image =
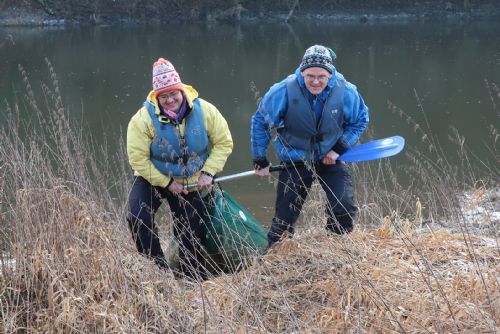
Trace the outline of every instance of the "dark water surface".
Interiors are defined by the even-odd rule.
[[[250,118],[256,107],[255,95],[250,88],[252,81],[262,95],[274,83],[295,70],[306,48],[313,44],[330,45],[338,55],[336,67],[348,80],[357,85],[370,109],[370,136],[380,138],[397,134],[406,137],[409,150],[427,150],[427,144],[421,142],[422,133],[414,133],[414,124],[408,124],[406,115],[426,130],[426,117],[432,134],[439,138],[445,152],[456,152],[456,146],[449,141],[450,126],[456,127],[480,158],[487,159],[488,149],[493,143],[488,135],[489,126],[499,126],[500,114],[496,87],[500,86],[500,23],[490,22],[445,24],[388,24],[378,25],[286,24],[198,25],[151,27],[94,27],[47,30],[38,28],[16,28],[0,29],[0,95],[3,113],[5,100],[12,104],[25,91],[18,68],[19,63],[25,68],[35,89],[39,90],[40,82],[50,82],[45,58],[52,62],[62,90],[61,94],[71,116],[83,123],[97,140],[102,140],[104,134],[112,148],[117,146],[120,133],[125,131],[128,121],[141,105],[151,86],[151,65],[160,56],[172,61],[185,83],[193,85],[203,98],[215,104],[228,120],[236,146],[223,174],[235,173],[251,169],[249,138]],[[224,183],[225,188],[260,220],[269,220],[274,202],[274,188],[266,181],[250,177]],[[407,114],[402,116],[392,112],[388,101]],[[402,153],[393,160],[402,165],[408,161]]]

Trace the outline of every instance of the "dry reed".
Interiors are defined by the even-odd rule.
[[[22,122],[23,105],[6,106],[8,120],[0,135],[0,221],[1,225],[0,332],[103,333],[494,333],[500,332],[500,254],[497,241],[498,221],[492,214],[468,215],[471,209],[497,202],[491,195],[498,191],[498,174],[491,179],[476,178],[474,185],[464,184],[452,175],[454,168],[447,162],[432,164],[421,155],[409,169],[428,192],[421,192],[398,183],[395,169],[386,161],[353,167],[357,180],[358,199],[361,204],[357,228],[351,235],[341,236],[327,234],[324,228],[323,198],[315,187],[305,207],[302,226],[293,239],[285,240],[265,255],[251,258],[245,269],[233,274],[223,274],[203,282],[185,281],[158,269],[153,263],[136,252],[124,222],[124,204],[130,175],[122,152],[113,160],[105,149],[93,149],[80,130],[71,125],[58,93],[57,78],[48,62],[52,83],[43,87],[45,104],[37,103],[25,72],[27,109],[44,125],[35,131]],[[116,202],[110,192],[109,183],[122,198]],[[474,191],[466,194],[461,190],[472,187]],[[434,141],[432,154],[440,148]],[[410,157],[417,154],[410,149]]]

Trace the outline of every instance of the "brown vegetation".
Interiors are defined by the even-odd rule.
[[[446,162],[428,159],[422,152],[408,171],[426,188],[425,194],[416,193],[413,188],[400,185],[388,161],[355,166],[361,212],[355,232],[346,236],[327,235],[322,225],[324,220],[320,192],[315,191],[305,209],[305,223],[294,238],[284,242],[264,256],[255,257],[244,270],[196,283],[175,278],[171,273],[160,271],[153,263],[136,252],[124,222],[124,206],[129,177],[123,152],[115,156],[102,149],[93,149],[80,129],[69,123],[59,90],[57,77],[48,62],[51,83],[43,86],[43,104],[33,94],[27,74],[20,68],[26,84],[26,95],[18,97],[23,103],[5,106],[8,121],[0,133],[0,221],[1,225],[0,332],[185,333],[328,333],[332,332],[407,333],[487,333],[500,331],[500,254],[497,241],[498,222],[492,214],[481,217],[488,228],[476,231],[490,236],[473,235],[473,224],[479,217],[468,217],[459,196],[465,188],[477,188],[476,197],[481,198],[487,189],[498,189],[498,155],[494,149],[496,159],[486,172],[492,178],[478,177],[471,165],[461,166],[469,170],[460,173]],[[425,133],[432,154],[439,154],[439,144]],[[437,226],[438,222],[456,228],[458,234]],[[463,157],[467,158],[467,149],[463,144],[459,149]],[[380,183],[373,175],[386,175],[386,181]],[[27,123],[26,111],[37,124]],[[169,229],[168,218],[161,228]],[[406,153],[416,154],[409,146]],[[404,113],[391,104],[395,112]],[[474,206],[475,199],[466,203]]]
[[[285,242],[264,257],[256,258],[250,267],[236,274],[218,277],[202,283],[193,283],[175,279],[171,274],[162,272],[128,246],[128,237],[118,230],[121,225],[98,216],[96,211],[63,188],[19,193],[17,201],[25,213],[37,211],[36,218],[51,216],[45,222],[29,222],[29,217],[20,217],[27,226],[21,240],[13,244],[12,254],[17,260],[15,265],[3,265],[0,280],[2,292],[2,330],[7,333],[26,328],[39,332],[87,332],[120,333],[124,332],[221,333],[269,332],[273,333],[368,332],[372,333],[431,332],[494,332],[499,330],[500,313],[499,294],[500,255],[493,239],[450,233],[444,230],[417,232],[415,223],[388,216],[381,227],[367,231],[361,229],[346,237],[326,236],[323,228],[308,226],[293,239]]]

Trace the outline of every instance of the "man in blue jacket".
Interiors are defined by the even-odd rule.
[[[273,85],[265,95],[252,118],[251,135],[252,154],[256,175],[268,177],[270,164],[267,158],[267,147],[272,137],[271,130],[275,130],[274,146],[279,159],[289,167],[279,173],[275,213],[268,235],[269,248],[286,232],[294,234],[294,227],[313,181],[318,180],[327,197],[326,213],[327,219],[326,229],[336,234],[350,233],[353,229],[353,220],[357,210],[354,200],[351,177],[345,164],[336,159],[351,146],[356,143],[369,123],[368,109],[354,85],[345,80],[342,74],[338,73],[332,62],[337,57],[331,49],[321,45],[315,45],[307,48],[300,65],[294,74]]]

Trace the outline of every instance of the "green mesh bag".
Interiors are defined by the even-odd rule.
[[[225,272],[235,272],[246,265],[247,260],[250,256],[262,254],[267,246],[267,230],[259,224],[247,210],[242,207],[226,192],[215,188],[213,197],[208,206],[208,217],[210,218],[205,220],[205,232],[203,236],[202,242],[214,267]]]

